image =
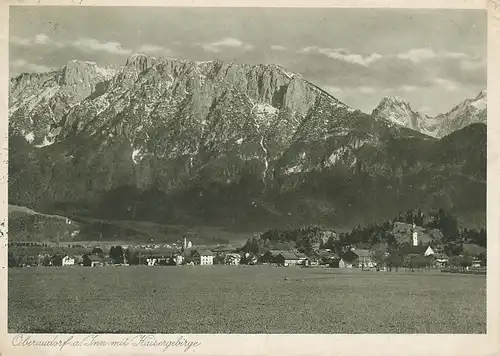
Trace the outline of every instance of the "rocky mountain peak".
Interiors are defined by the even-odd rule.
[[[475,100],[483,99],[487,99],[487,91],[488,90],[484,89],[482,90],[481,90],[477,97],[476,96]]]
[[[385,120],[394,124],[406,127],[434,137],[443,137],[470,124],[479,122],[486,123],[486,103],[487,91],[483,90],[473,99],[467,99],[457,105],[448,112],[434,117],[430,117],[413,110],[408,102],[398,97],[384,97],[372,113],[372,118]]]
[[[156,57],[154,57],[147,55],[143,53],[136,53],[131,55],[131,56],[127,58],[125,66],[127,68],[132,67],[139,71],[139,72],[143,72],[152,67],[157,61]]]
[[[396,96],[385,96],[376,108],[372,111],[372,117],[378,120],[384,120],[392,124],[407,127],[418,131],[418,118],[420,114],[412,109],[409,103],[400,97]]]
[[[411,110],[411,106],[410,105],[407,101],[402,98],[398,96],[384,96],[378,106],[378,108],[385,108],[389,107],[392,108],[403,107]]]

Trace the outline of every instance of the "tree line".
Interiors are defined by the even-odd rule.
[[[380,245],[388,246],[390,250],[396,251],[403,243],[398,241],[394,233],[395,222],[401,222],[415,225],[426,229],[439,231],[439,238],[434,242],[443,246],[446,253],[450,255],[462,255],[462,245],[466,243],[475,244],[486,248],[486,232],[484,228],[478,229],[461,229],[458,220],[451,214],[441,209],[433,211],[427,214],[418,209],[398,213],[393,219],[378,223],[369,224],[363,227],[357,226],[349,232],[336,234],[322,226],[305,226],[291,230],[277,229],[269,230],[259,236],[254,236],[248,239],[241,251],[257,254],[266,249],[272,249],[279,245],[281,249],[296,249],[309,255],[314,254],[317,250],[325,248],[341,252],[352,246],[360,248],[373,249]],[[403,265],[402,259],[395,254],[391,259],[393,266]]]

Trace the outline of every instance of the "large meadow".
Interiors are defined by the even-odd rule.
[[[154,267],[139,266],[90,268],[76,267],[58,268],[52,267],[9,269],[8,300],[8,332],[41,333],[311,333],[486,333],[486,277],[479,275],[465,275],[434,272],[381,272],[323,268],[314,268],[254,266],[212,266]]]

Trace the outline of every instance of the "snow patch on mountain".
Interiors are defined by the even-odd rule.
[[[141,154],[141,151],[143,151],[139,148],[134,148],[132,154],[132,159],[135,164],[139,164],[143,158],[145,156]]]
[[[341,147],[332,152],[330,156],[329,156],[325,165],[328,167],[328,166],[332,166],[336,164],[337,162],[342,161],[343,158],[345,154],[349,152],[348,148],[343,146],[344,147]]]
[[[32,143],[34,141],[35,135],[34,137],[34,132],[29,132],[29,133],[24,135],[25,138],[28,143]]]
[[[117,69],[113,68],[107,68],[96,66],[94,67],[97,73],[101,75],[106,79],[109,79],[115,75],[118,71]]]
[[[284,173],[287,175],[294,174],[302,172],[303,168],[301,165],[296,165],[291,167],[290,167],[285,170]]]
[[[260,115],[269,114],[276,114],[279,110],[271,105],[265,103],[261,103],[259,104],[255,104],[253,108],[256,114]]]
[[[55,141],[54,138],[50,138],[50,139],[46,136],[44,136],[43,142],[41,144],[35,145],[34,146],[34,147],[39,148],[41,148],[52,145]]]

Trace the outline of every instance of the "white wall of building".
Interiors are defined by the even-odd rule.
[[[62,260],[62,266],[67,266],[74,265],[75,263],[75,259],[68,256],[65,256]]]

